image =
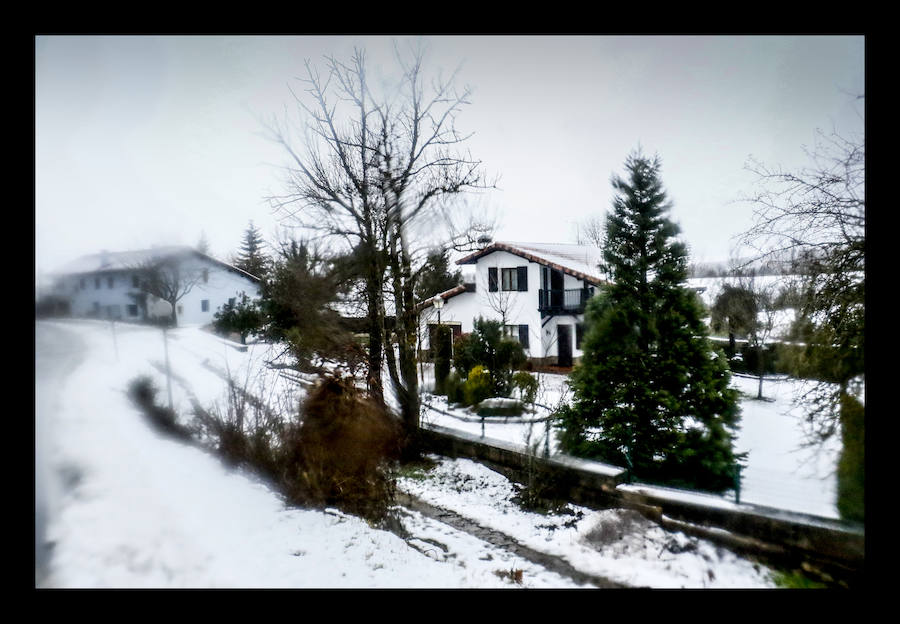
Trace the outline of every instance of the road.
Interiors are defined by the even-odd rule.
[[[61,401],[63,383],[68,375],[85,359],[86,347],[82,340],[72,332],[53,324],[36,322],[35,328],[35,493],[35,585],[39,587],[45,584],[49,577],[49,564],[52,547],[48,542],[46,533],[49,517],[54,511],[59,485],[58,475],[53,472],[49,459],[53,448],[53,429],[54,416]]]

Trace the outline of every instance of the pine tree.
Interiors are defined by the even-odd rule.
[[[590,302],[586,311],[587,329],[583,344],[583,358],[572,374],[573,402],[560,412],[560,440],[566,451],[627,467],[642,480],[716,491],[731,488],[739,457],[733,452],[733,436],[739,415],[736,392],[728,387],[730,378],[724,354],[714,350],[708,340],[700,300],[686,285],[688,261],[687,246],[675,239],[680,230],[667,216],[670,206],[659,176],[660,162],[636,152],[626,160],[627,180],[614,175],[612,183],[617,195],[607,218],[603,250],[604,268],[612,283]]]
[[[265,243],[259,231],[254,225],[251,220],[245,231],[240,253],[234,261],[234,265],[244,271],[260,278],[264,277],[267,271],[268,266],[268,262],[263,250]]]
[[[416,299],[421,301],[459,285],[462,281],[462,271],[450,272],[450,265],[449,250],[436,249],[429,253],[423,266],[417,273],[415,289]]]
[[[205,231],[201,231],[200,237],[195,247],[196,250],[206,255],[210,255],[211,253],[210,245],[206,236]]]

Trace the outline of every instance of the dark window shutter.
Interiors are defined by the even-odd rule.
[[[581,350],[581,345],[583,340],[584,334],[584,323],[576,323],[576,348]]]
[[[519,341],[523,348],[529,348],[529,333],[527,324],[518,325]]]
[[[496,292],[498,289],[498,283],[497,268],[488,268],[488,286],[490,292]]]
[[[517,281],[518,291],[528,291],[527,276],[527,265],[522,267],[517,267]]]

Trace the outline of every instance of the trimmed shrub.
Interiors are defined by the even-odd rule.
[[[522,371],[518,371],[513,375],[512,382],[513,388],[519,389],[522,400],[527,404],[533,404],[536,399],[538,388],[538,382],[536,378],[528,372]]]
[[[523,406],[521,402],[515,399],[505,398],[489,398],[482,401],[479,405],[476,413],[480,416],[518,416],[522,414]]]
[[[463,389],[464,401],[464,405],[476,405],[485,399],[490,397],[493,392],[493,386],[490,374],[483,366],[477,365],[470,370]]]
[[[434,336],[436,344],[432,345],[434,353],[435,394],[445,394],[444,386],[451,369],[452,347],[452,331],[450,327],[445,325],[440,325],[435,329]]]
[[[465,399],[464,392],[464,382],[459,375],[459,374],[454,371],[448,375],[444,381],[444,391],[448,401],[448,403],[464,403]]]
[[[494,396],[508,396],[512,389],[512,379],[513,373],[523,367],[527,360],[523,347],[519,342],[504,335],[501,322],[477,318],[474,323],[474,331],[470,334],[464,334],[458,338],[454,346],[454,365],[461,375],[465,376],[478,365],[482,367],[490,374],[492,389],[490,393]]]
[[[864,432],[865,410],[863,404],[847,393],[841,396],[841,411],[840,415],[841,425],[842,449],[837,468],[837,483],[838,495],[837,506],[842,518],[860,522],[865,522],[865,446]]]

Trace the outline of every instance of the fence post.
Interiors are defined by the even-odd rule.
[[[167,338],[167,329],[164,325],[163,329],[164,345],[165,359],[167,383],[167,388],[169,405],[169,409],[173,411],[173,405],[171,385],[171,374],[169,360]]]

